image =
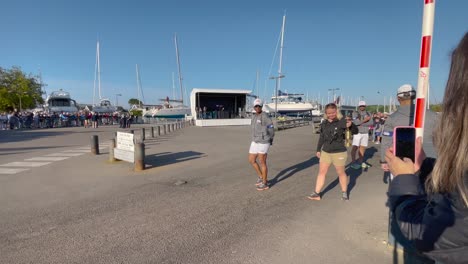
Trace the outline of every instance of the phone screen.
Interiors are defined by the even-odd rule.
[[[396,128],[395,135],[395,155],[403,160],[403,156],[404,157],[410,158],[414,163],[415,159],[415,147],[416,133],[415,128],[411,127],[399,127],[401,128]]]

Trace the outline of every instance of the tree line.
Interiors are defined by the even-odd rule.
[[[31,109],[44,103],[42,88],[39,77],[32,74],[31,73],[27,74],[22,71],[20,67],[14,66],[10,69],[7,69],[0,67],[0,111],[20,111],[23,109]]]

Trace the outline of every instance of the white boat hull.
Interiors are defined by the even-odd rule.
[[[117,107],[113,106],[95,106],[94,108],[93,106],[93,111],[99,113],[113,113],[117,111]]]
[[[168,108],[156,109],[152,111],[148,111],[147,116],[149,115],[156,118],[183,118],[188,115],[191,115],[191,109],[187,107],[183,107],[179,108],[177,107],[173,107],[175,108]]]
[[[284,113],[303,112],[307,112],[316,109],[311,103],[278,103],[277,105],[277,109],[278,113]],[[264,110],[267,112],[275,112],[275,103],[269,103],[265,105]]]

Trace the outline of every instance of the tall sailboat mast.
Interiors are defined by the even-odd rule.
[[[184,99],[182,79],[180,63],[179,52],[177,39],[177,35],[175,33],[175,42],[176,56],[178,71],[179,82],[181,95],[181,102],[183,105]]]
[[[172,97],[174,99],[176,98],[175,91],[175,75],[173,71],[172,74],[172,94],[173,92]]]
[[[99,97],[100,101],[102,99],[101,88],[101,80],[100,73],[101,75],[100,66],[100,49],[99,40],[97,43],[97,71],[98,85]]]
[[[137,84],[137,93],[139,102],[139,106],[141,109],[142,97],[144,101],[143,92],[141,86],[141,80],[139,72],[139,68],[138,64],[136,64],[136,68]]]
[[[282,70],[282,65],[284,42],[284,31],[285,27],[286,15],[283,15],[283,19],[281,33],[280,48],[279,67],[278,72],[278,76],[277,83],[278,81],[278,86],[277,90],[279,91],[281,86]],[[277,95],[279,94],[275,94],[275,97],[279,96]]]
[[[97,79],[98,65],[98,56],[99,44],[99,40],[97,43],[96,53],[95,68],[94,74],[95,73],[94,79],[93,94],[93,107],[96,103],[95,101],[96,93],[96,83]]]

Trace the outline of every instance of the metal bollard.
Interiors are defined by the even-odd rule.
[[[161,128],[159,125],[157,128],[157,133],[159,137],[161,134]]]
[[[141,128],[141,140],[144,141],[145,141],[145,128]]]
[[[116,160],[114,156],[114,149],[116,145],[116,139],[112,139],[110,140],[109,151],[109,162],[115,162]]]
[[[167,130],[166,125],[163,125],[163,130],[165,136],[167,134]]]
[[[99,148],[98,137],[97,135],[93,135],[91,138],[91,153],[95,155],[99,155]]]
[[[134,162],[134,170],[137,171],[141,171],[145,169],[145,144],[143,143],[137,143],[136,145],[135,143]]]
[[[174,131],[174,124],[171,124],[171,131]]]
[[[154,134],[154,127],[151,127],[151,137],[154,138],[155,137]]]

